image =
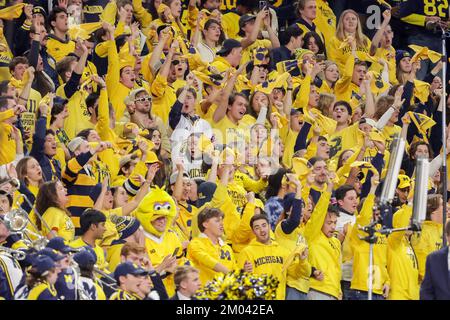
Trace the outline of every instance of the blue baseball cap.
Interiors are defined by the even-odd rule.
[[[30,248],[26,250],[23,251],[26,253],[25,259],[21,260],[19,260],[19,263],[23,269],[28,268],[26,267],[32,266],[34,261],[37,256],[37,252],[34,248]]]
[[[122,263],[117,266],[114,272],[114,277],[118,284],[119,284],[119,280],[120,276],[125,276],[129,274],[136,276],[144,275],[148,275],[148,271],[131,262],[127,261],[127,262]]]
[[[50,239],[46,247],[49,248],[56,250],[62,253],[67,254],[73,252],[78,252],[78,250],[69,246],[65,244],[64,239],[61,237],[57,237]]]
[[[34,259],[32,267],[36,269],[36,270],[39,274],[44,275],[50,270],[50,269],[55,268],[55,264],[53,260],[49,257],[45,255],[39,255]]]
[[[50,258],[55,262],[57,262],[65,258],[66,256],[59,253],[54,249],[49,248],[45,248],[39,251],[38,250],[38,255],[42,255],[46,256]]]
[[[198,188],[198,194],[197,207],[199,208],[203,206],[206,203],[212,200],[214,194],[217,188],[217,186],[215,183],[206,181],[200,184]]]
[[[95,253],[92,248],[88,247],[83,247],[83,249],[76,253],[73,257],[74,261],[81,267],[84,267],[93,265],[97,262],[97,258]]]

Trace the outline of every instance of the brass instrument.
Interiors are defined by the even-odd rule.
[[[33,207],[32,203],[29,200],[24,194],[20,194],[16,202],[17,207],[19,208],[11,210],[4,215],[4,223],[11,233],[19,234],[22,238],[25,243],[28,247],[32,247],[39,251],[45,247],[49,240],[40,234],[27,229],[27,226],[30,225],[36,230],[40,229],[31,221],[27,212],[20,207],[19,199],[22,198],[32,207]],[[35,214],[41,222],[43,226],[50,230],[49,226],[47,224],[40,214],[34,209]],[[32,237],[37,238],[34,241]]]
[[[21,261],[19,260],[23,260],[26,258],[26,254],[24,251],[12,249],[7,247],[1,246],[0,247],[0,252],[3,251],[9,254],[10,255],[15,259]]]
[[[107,286],[116,291],[120,288],[118,287],[115,279],[105,272],[99,269],[98,267],[94,266],[94,273],[95,273],[101,276],[100,277],[96,277],[102,284]],[[101,277],[105,278],[111,281],[111,283],[105,282]]]

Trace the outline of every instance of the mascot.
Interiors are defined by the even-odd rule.
[[[157,266],[163,262],[169,256],[176,256],[178,262],[168,269],[171,271],[178,265],[182,264],[186,261],[183,255],[182,244],[175,232],[170,230],[177,214],[177,210],[175,202],[171,196],[164,190],[157,187],[150,190],[150,193],[146,195],[134,213],[134,215],[139,221],[144,228],[145,240],[145,246],[149,257],[154,267]],[[175,288],[172,274],[161,275],[169,297],[175,295]]]

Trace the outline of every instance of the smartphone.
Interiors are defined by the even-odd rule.
[[[267,6],[268,8],[268,4],[266,0],[260,0],[259,3],[259,10],[261,11],[265,9]]]
[[[176,257],[178,252],[180,248],[178,247],[176,248],[175,249],[172,255],[172,256]]]
[[[316,62],[321,62],[326,60],[326,58],[324,54],[317,54],[316,57]]]

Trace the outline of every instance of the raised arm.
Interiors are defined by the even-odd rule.
[[[244,49],[252,45],[257,39],[259,32],[260,32],[261,24],[264,18],[269,15],[269,10],[265,9],[259,12],[256,16],[254,27],[251,34],[247,37],[242,39],[241,42],[242,48]]]
[[[263,20],[264,24],[265,27],[267,31],[272,45],[272,49],[280,47],[280,43],[277,35],[271,26],[270,11],[269,14],[267,14]]]
[[[377,48],[378,48],[384,32],[390,21],[391,17],[391,11],[386,9],[383,13],[383,21],[373,38],[372,41],[370,49],[370,54],[371,56],[375,55]]]
[[[302,206],[302,191],[301,184],[298,178],[294,174],[288,175],[290,181],[294,183],[297,187],[294,201],[292,207],[291,213],[288,218],[281,222],[281,228],[284,234],[288,234],[292,233],[299,225],[301,220]]]
[[[332,179],[328,176],[327,186],[327,190],[322,193],[319,200],[316,205],[312,214],[305,227],[304,235],[308,242],[314,241],[315,238],[320,234],[328,209],[330,202],[331,197],[331,193],[333,189],[333,184]]]
[[[35,132],[33,136],[33,140],[32,147],[30,152],[30,156],[34,157],[39,163],[45,156],[44,152],[44,148],[47,119],[48,105],[41,103],[39,106],[40,115],[37,121],[36,120]]]
[[[161,56],[163,52],[164,47],[169,37],[170,27],[167,27],[160,32],[159,40],[153,51],[149,60],[149,66],[152,73],[154,75],[156,74],[158,69],[160,65]]]
[[[216,123],[223,119],[226,115],[227,110],[228,106],[228,100],[233,90],[236,81],[239,74],[241,74],[245,68],[247,64],[242,64],[237,71],[231,77],[227,82],[222,94],[222,96],[218,106],[213,115],[213,121]]]
[[[77,45],[81,49],[82,53],[74,69],[70,78],[64,87],[64,92],[66,96],[67,99],[69,99],[77,92],[79,84],[79,82],[83,73],[86,63],[88,55],[88,51],[85,45],[80,42],[82,41],[78,41]]]

